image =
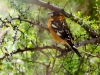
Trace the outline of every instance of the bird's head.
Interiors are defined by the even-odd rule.
[[[63,16],[63,14],[59,12],[49,12],[48,15],[49,13],[51,17],[56,17]]]
[[[47,14],[50,14],[51,18],[56,18],[65,17],[62,13],[58,12],[50,12]]]

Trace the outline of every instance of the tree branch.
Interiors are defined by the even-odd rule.
[[[82,41],[77,43],[75,43],[76,48],[77,47],[89,44],[93,44],[100,43],[100,37],[96,38],[93,38],[89,40]]]
[[[38,47],[30,48],[18,49],[15,51],[10,52],[12,53],[5,53],[4,56],[0,57],[0,60],[2,60],[8,56],[12,56],[12,55],[20,52],[31,51],[36,51],[34,50],[40,51],[44,49],[49,49],[47,48],[51,49],[55,49],[61,51],[59,52],[63,51],[63,49],[59,47],[55,46],[44,46],[42,47]]]

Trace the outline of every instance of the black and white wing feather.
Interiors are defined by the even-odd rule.
[[[52,29],[56,32],[57,35],[63,39],[65,39],[68,43],[70,45],[74,44],[73,41],[74,40],[71,33],[70,32],[70,31],[67,24],[64,20],[53,20],[51,24]]]

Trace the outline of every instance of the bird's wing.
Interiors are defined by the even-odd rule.
[[[73,39],[72,34],[71,34],[67,24],[64,20],[53,20],[51,24],[52,29],[53,29],[58,36],[65,40],[66,40],[66,43],[67,41],[69,45],[75,44],[73,43]]]

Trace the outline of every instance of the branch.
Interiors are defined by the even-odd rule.
[[[31,51],[36,51],[34,50],[40,51],[44,49],[49,49],[47,48],[51,49],[55,49],[61,51],[59,52],[63,51],[63,49],[59,47],[55,46],[42,46],[44,47],[40,47],[30,48],[18,49],[15,51],[10,52],[12,53],[5,53],[5,55],[1,57],[0,56],[0,60],[2,60],[8,56],[11,56],[15,54],[20,52]]]
[[[89,40],[82,41],[77,43],[75,43],[76,48],[77,47],[89,44],[93,44],[100,43],[100,37],[96,38],[93,38]]]
[[[76,23],[77,23],[86,30],[86,31],[92,38],[99,37],[99,33],[98,35],[95,31],[92,30],[90,26],[83,21],[83,20],[78,18],[71,13],[69,13],[65,11],[61,8],[49,3],[50,2],[45,2],[41,0],[24,0],[28,3],[35,4],[40,6],[43,7],[50,9],[50,10],[63,13],[66,17],[71,19],[72,20]]]
[[[7,21],[10,22],[14,20],[17,20],[27,22],[31,24],[39,26],[44,29],[48,31],[49,31],[48,28],[44,27],[42,23],[36,22],[31,21],[27,19],[23,19],[18,17],[16,18],[11,18]]]
[[[50,61],[49,63],[46,67],[46,75],[51,75],[51,72],[49,71],[50,67],[50,63],[51,65]]]

